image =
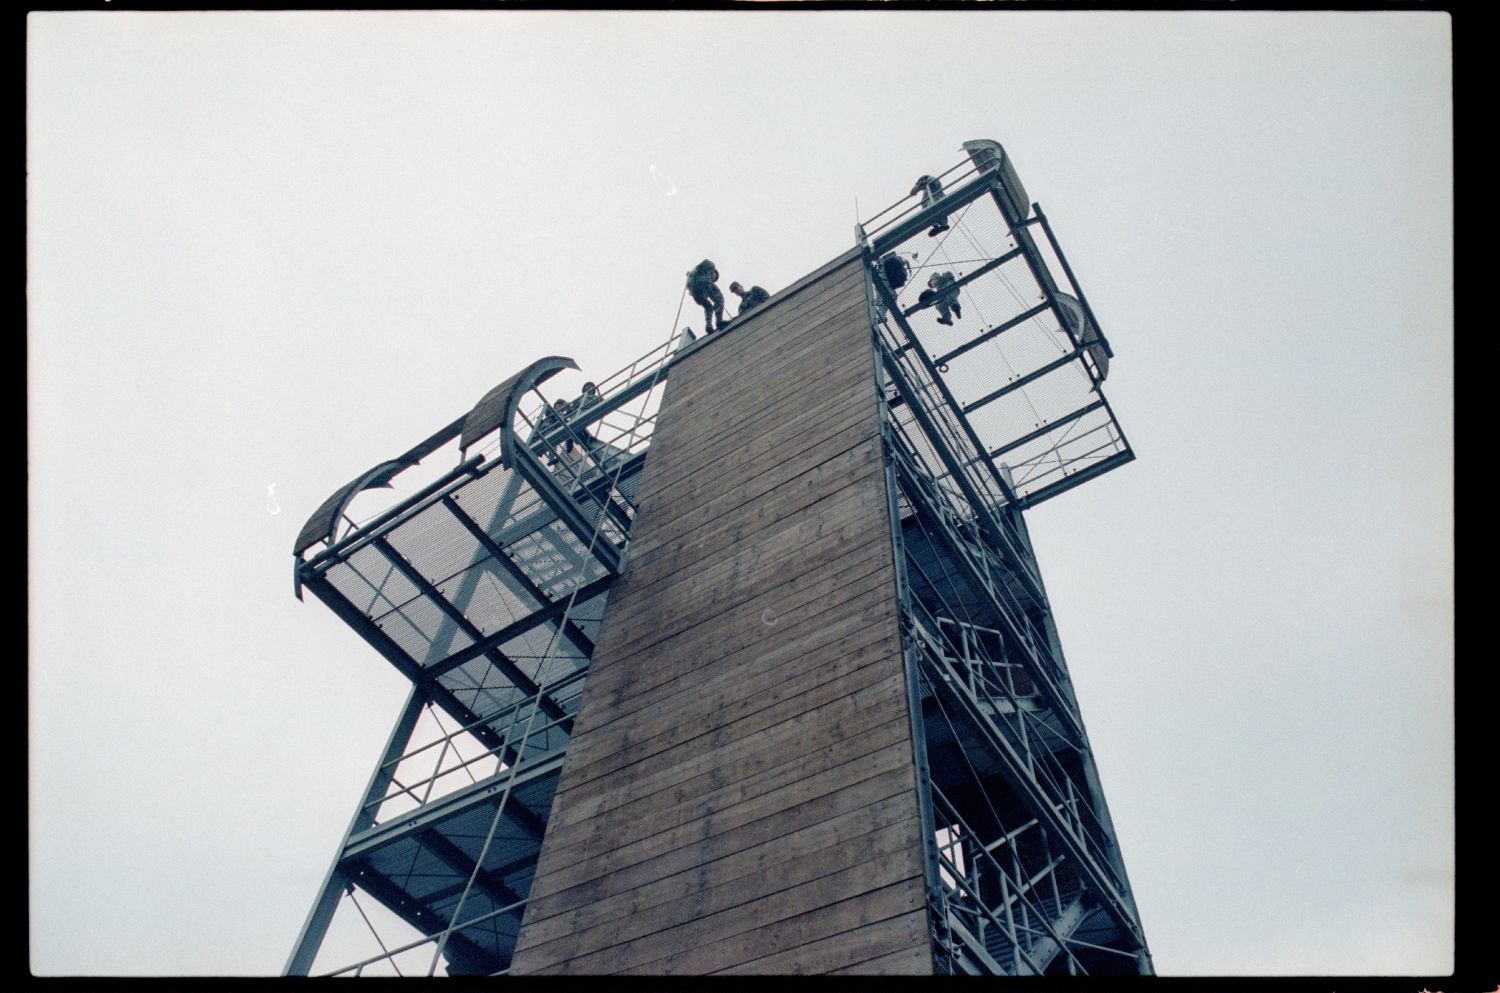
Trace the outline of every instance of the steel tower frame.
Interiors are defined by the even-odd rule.
[[[1112,353],[1039,205],[1029,202],[1008,156],[994,141],[965,142],[966,159],[855,229],[866,272],[911,719],[917,761],[934,968],[949,973],[1029,974],[1151,972],[1150,958],[1022,511],[1135,457],[1101,389]],[[285,967],[287,974],[309,974],[340,907],[367,924],[376,948],[330,971],[498,974],[507,971],[610,586],[625,567],[640,472],[648,453],[661,387],[677,359],[717,341],[687,332],[569,401],[550,402],[539,387],[574,361],[544,358],[497,386],[469,411],[399,457],[380,464],[335,492],[309,519],[294,547],[296,595],[310,590],[413,683]],[[452,456],[459,464],[366,521],[349,518],[350,501],[416,467]],[[947,270],[982,328],[974,333],[939,321],[938,299],[892,274]],[[389,940],[370,913],[404,923],[406,936]],[[820,269],[761,305],[768,307],[819,278]]]
[[[1101,390],[1111,352],[1039,205],[1029,203],[1004,150],[992,142],[969,142],[970,159],[944,174],[955,191],[891,217],[873,231],[857,230],[869,273],[870,311],[885,388],[882,411],[909,688],[929,846],[929,903],[938,968],[948,972],[1026,974],[1151,971],[1150,957],[1021,511],[1134,458]],[[978,334],[941,331],[935,299],[911,301],[885,278],[885,258],[912,255],[912,272],[954,264],[942,247],[927,248],[928,239],[944,230],[957,233],[979,267],[958,279],[986,326]],[[1003,364],[1009,380],[995,388],[992,369]],[[1012,408],[997,418],[979,416],[1009,402]],[[1042,230],[1050,255],[1033,239],[1032,228]]]

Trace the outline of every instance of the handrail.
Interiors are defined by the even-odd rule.
[[[1011,907],[1018,905],[1027,909],[1037,917],[1047,929],[1045,933],[1056,941],[1078,968],[1082,966],[1067,948],[1066,942],[1051,925],[1050,915],[1028,897],[1040,881],[1063,861],[1063,856],[1056,856],[1043,868],[1022,883],[1019,860],[1013,856],[1011,873],[988,851],[980,847],[964,849],[967,856],[982,860],[990,865],[1001,885],[1001,902],[999,906],[1009,918]],[[1016,925],[1013,919],[1006,923],[1001,920],[977,886],[973,884],[940,851],[939,860],[948,864],[950,875],[973,900],[991,924],[1008,935],[1018,957],[1024,957],[1038,975],[1044,971],[1032,956],[1030,943],[1023,947],[1017,931],[1040,933],[1025,925]],[[932,791],[935,804],[939,807],[946,822],[958,826],[962,835],[977,836],[938,787],[933,783]],[[1010,876],[1013,872],[1016,878],[1012,883]]]
[[[1099,849],[1106,847],[1108,832],[1101,818],[1086,800],[1080,808],[1088,814],[1090,823],[1086,824],[1079,814],[1079,798],[1074,791],[1072,778],[1060,764],[1050,749],[1030,748],[1024,726],[1028,716],[1020,706],[1018,696],[1002,685],[1000,689],[1011,705],[1018,730],[1012,733],[1016,740],[1010,744],[1028,759],[1027,770],[1048,788],[1048,795],[1056,799],[1053,811],[1070,813],[1075,835]],[[926,648],[924,659],[944,664],[950,662],[948,657],[936,651],[935,639],[927,632],[920,618],[913,614],[912,620],[919,648]],[[987,691],[992,684],[986,681],[980,690],[970,686],[970,697],[977,702],[988,702],[995,712],[991,719],[1006,716],[995,726],[1003,732],[1010,716],[997,706],[998,700]],[[939,669],[937,675],[947,681],[947,676]],[[918,604],[929,619],[933,616]]]
[[[890,229],[914,210],[924,209],[921,193],[909,193],[867,219],[859,223],[858,228],[862,235],[871,241],[880,233]],[[967,157],[934,178],[941,182],[947,178],[950,185],[966,180],[972,175],[977,175],[981,170]],[[900,213],[878,226],[873,223],[912,199],[916,202],[907,205]],[[957,176],[951,175],[959,170],[964,170]]]

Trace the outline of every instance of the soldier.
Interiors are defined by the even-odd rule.
[[[882,257],[880,261],[881,272],[888,286],[893,293],[906,285],[910,272],[909,264],[899,253],[891,252]]]
[[[741,298],[738,314],[742,315],[769,299],[769,293],[760,286],[752,286],[747,292],[739,282],[734,282],[729,287],[730,291]]]
[[[560,447],[562,453],[570,455],[575,451],[575,440],[580,440],[592,451],[597,440],[586,428],[569,425],[570,420],[601,401],[597,386],[590,381],[584,385],[581,396],[572,402],[559,398],[548,408],[543,408],[537,429],[538,435],[546,435],[553,444],[553,453],[548,456],[548,465],[556,465],[559,460],[555,450]]]
[[[554,466],[558,464],[557,446],[560,442],[565,452],[571,452],[573,447],[571,440],[567,440],[567,432],[566,421],[572,411],[572,405],[559,397],[551,406],[542,408],[540,412],[531,442],[532,450],[540,455],[545,453],[548,465]]]
[[[930,207],[946,196],[941,183],[937,178],[928,175],[922,175],[915,183],[909,194],[914,196],[920,193],[923,207]],[[949,229],[945,216],[938,217],[932,228],[928,232],[928,236],[934,236]]]
[[[947,326],[953,323],[950,315],[962,318],[958,289],[954,287],[955,277],[951,271],[933,274],[928,281],[929,291],[924,291],[919,299],[935,299],[935,304],[940,314],[936,322]]]
[[[722,293],[716,285],[719,274],[712,260],[705,259],[687,273],[687,288],[694,301],[704,308],[705,318],[705,333],[711,334],[717,328],[722,329],[724,322],[724,299]]]
[[[580,397],[569,405],[569,414],[573,416],[581,415],[591,407],[601,402],[601,398],[597,385],[591,381],[585,383],[582,388]],[[597,439],[584,427],[572,427],[572,433],[580,437],[590,451],[596,451]],[[571,439],[566,442],[566,451],[571,453],[573,444]]]

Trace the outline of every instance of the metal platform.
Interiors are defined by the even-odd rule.
[[[507,967],[608,592],[621,566],[640,471],[654,424],[661,371],[673,351],[664,346],[575,398],[549,402],[538,387],[574,362],[560,358],[542,359],[493,389],[469,412],[417,446],[338,489],[310,518],[296,545],[296,588],[320,599],[414,684],[410,699],[360,805],[288,967],[289,973],[308,973],[337,904],[364,891],[414,929],[415,938],[336,969],[341,973],[399,973],[403,961],[425,971],[492,974]],[[457,467],[366,520],[355,522],[346,512],[357,495],[443,457],[458,459]]]
[[[932,412],[966,442],[968,460],[982,463],[995,501],[1027,508],[1133,459],[1133,453],[1101,389],[1113,354],[1039,204],[1028,203],[1007,157],[993,142],[970,142],[970,157],[936,178],[946,187],[944,196],[926,207],[918,197],[906,197],[861,225],[857,233],[872,262],[882,336],[903,362]],[[919,300],[931,275],[951,272],[963,314],[942,325],[936,302]],[[902,257],[911,276],[903,286],[893,288],[877,263],[891,256]],[[899,415],[908,424],[915,418],[909,410]]]

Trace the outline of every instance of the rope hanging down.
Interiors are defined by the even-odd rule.
[[[516,752],[517,761],[508,768],[509,773],[483,844],[468,880],[456,903],[448,925],[440,935],[428,972],[432,976],[452,933],[458,929],[462,909],[481,871],[515,782],[540,706],[532,706]],[[538,666],[535,677],[538,683],[537,698],[541,698],[552,685],[552,681],[545,681],[546,662],[550,661],[563,631],[569,623],[578,595],[584,584],[580,581],[575,583],[562,616],[556,624],[551,641]],[[658,365],[643,395],[640,409],[641,417],[649,405],[660,378],[670,361],[670,352]],[[607,515],[601,512],[594,525],[585,553],[585,558],[592,553]],[[671,335],[663,346],[669,349],[678,332],[677,325],[687,293],[685,287],[672,324]],[[628,459],[620,459],[606,493],[611,493],[617,488],[620,476]]]

